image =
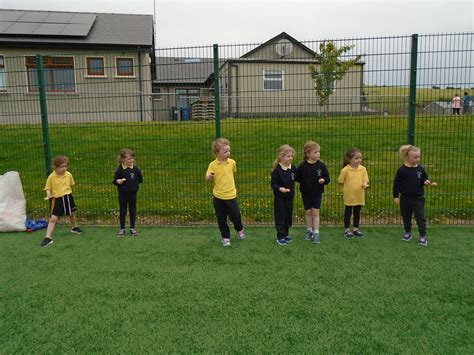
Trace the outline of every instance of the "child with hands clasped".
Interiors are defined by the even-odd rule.
[[[125,221],[128,208],[130,221],[130,231],[132,238],[140,235],[136,229],[136,215],[137,195],[139,188],[139,184],[143,182],[143,178],[142,173],[138,166],[135,165],[135,153],[129,149],[125,148],[120,150],[118,157],[119,165],[117,169],[112,183],[117,186],[119,205],[119,218],[120,228],[118,233],[118,237],[125,237]]]
[[[320,241],[319,227],[320,225],[320,208],[322,200],[322,195],[324,191],[324,185],[330,184],[330,179],[328,170],[326,166],[320,159],[320,147],[318,143],[311,141],[305,143],[303,150],[304,152],[304,160],[298,167],[296,171],[296,181],[300,183],[300,190],[302,194],[303,205],[305,210],[306,227],[305,240],[311,240],[318,245]]]
[[[271,185],[274,196],[274,211],[275,225],[277,233],[276,243],[283,246],[293,241],[289,234],[289,230],[292,224],[293,205],[296,169],[292,164],[295,152],[291,146],[285,144],[279,147],[277,151],[277,157],[273,164],[273,170],[271,174]]]
[[[418,244],[425,247],[428,243],[426,235],[426,222],[424,210],[425,201],[424,194],[424,185],[435,185],[435,183],[431,183],[425,170],[420,164],[421,153],[420,149],[412,145],[404,145],[400,147],[399,151],[405,163],[398,170],[394,179],[393,192],[394,203],[400,206],[400,213],[402,217],[405,232],[402,238],[405,241],[410,241],[412,238],[411,230],[412,226],[412,215],[414,214],[418,227],[419,233],[419,240]]]
[[[222,240],[222,245],[226,247],[231,245],[230,230],[226,220],[228,216],[237,232],[238,239],[243,240],[245,236],[241,215],[237,199],[237,191],[235,186],[234,175],[237,172],[235,160],[230,158],[231,149],[229,140],[224,138],[219,138],[214,141],[212,145],[212,149],[216,159],[209,164],[206,174],[205,180],[214,184],[213,191],[213,203],[218,224]]]
[[[40,246],[45,247],[53,244],[52,235],[53,232],[59,217],[66,215],[70,216],[70,220],[72,227],[71,232],[77,234],[82,234],[82,230],[77,226],[74,211],[76,211],[76,206],[72,194],[72,188],[75,184],[72,174],[67,171],[69,160],[66,156],[56,156],[53,161],[53,172],[48,176],[45,187],[46,199],[51,200],[51,214],[47,228],[45,237]]]
[[[365,191],[369,186],[369,180],[367,171],[365,167],[361,165],[362,159],[362,152],[357,148],[352,148],[345,152],[344,157],[343,168],[340,173],[338,180],[339,184],[343,186],[343,195],[345,208],[344,215],[344,225],[345,229],[344,236],[348,238],[352,238],[356,236],[363,239],[364,235],[359,229],[360,217],[362,206],[365,205]],[[351,217],[353,214],[353,230],[351,233],[350,225]]]

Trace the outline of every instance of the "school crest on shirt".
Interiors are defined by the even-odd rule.
[[[295,179],[295,173],[291,173],[291,180],[294,181]]]
[[[319,177],[323,176],[322,175],[322,170],[321,169],[317,169],[316,171],[316,175]]]
[[[131,179],[134,179],[135,175],[134,171],[133,173],[132,171],[130,174]]]
[[[416,174],[418,179],[421,179],[422,175],[422,172],[421,171],[417,171],[417,173]]]

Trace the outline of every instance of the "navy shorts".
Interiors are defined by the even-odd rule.
[[[316,209],[320,209],[321,204],[322,200],[322,194],[318,195],[302,195],[303,205],[305,210],[308,210],[313,208]]]
[[[68,194],[58,198],[53,198],[51,202],[51,215],[59,216],[72,215],[72,214],[76,209],[76,207],[72,194]]]

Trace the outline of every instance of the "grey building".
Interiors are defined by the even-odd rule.
[[[153,119],[151,104],[152,80],[154,74],[154,60],[153,17],[148,15],[113,14],[96,13],[16,10],[0,10],[0,123],[31,123],[39,121],[39,111],[37,65],[36,54],[43,55],[44,77],[48,103],[49,121],[54,122],[127,121],[144,121]]]

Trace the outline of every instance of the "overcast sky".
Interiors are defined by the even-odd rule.
[[[342,0],[281,1],[257,0],[253,1],[237,0],[202,1],[124,0],[0,0],[0,9],[15,9],[100,12],[146,14],[156,14],[157,47],[207,45],[215,43],[222,44],[262,43],[284,31],[300,41],[362,37],[401,35],[416,33],[440,33],[473,32],[474,4],[473,0],[446,0],[438,1],[416,0],[408,1],[404,0],[392,1],[374,0],[370,1]]]

